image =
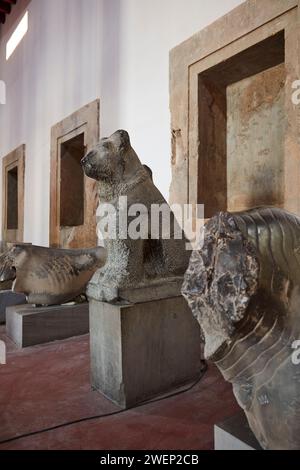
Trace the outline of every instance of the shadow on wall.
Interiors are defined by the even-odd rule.
[[[100,72],[101,94],[100,98],[105,97],[106,103],[104,103],[105,123],[105,128],[109,130],[108,133],[115,130],[119,120],[120,108],[120,63],[121,19],[121,0],[103,0],[102,25],[102,36],[101,41],[103,48],[102,58]]]

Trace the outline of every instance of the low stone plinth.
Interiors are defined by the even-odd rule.
[[[6,327],[8,336],[21,348],[50,342],[89,333],[89,323],[88,302],[80,304],[43,307],[36,307],[32,305],[22,305],[6,308]]]
[[[16,293],[11,291],[12,290],[2,290],[4,291],[0,291],[0,324],[1,324],[5,323],[6,317],[5,318],[6,312],[6,308],[10,306],[18,305],[26,303],[26,296],[23,294]]]
[[[181,296],[136,304],[110,304],[90,299],[91,370],[92,387],[97,390],[116,403],[124,408],[129,407],[162,394],[167,393],[179,387],[189,385],[200,377],[204,370],[204,366],[201,360],[201,348],[200,329],[185,301]]]

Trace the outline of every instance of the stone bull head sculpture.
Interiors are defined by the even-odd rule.
[[[203,246],[192,254],[182,291],[201,327],[205,341],[205,357],[216,364],[226,380],[232,383],[235,396],[246,414],[250,427],[264,449],[300,449],[300,366],[293,361],[293,346],[300,336],[300,219],[278,208],[261,208],[242,213],[219,213],[205,225]]]
[[[43,305],[52,305],[64,303],[74,299],[79,295],[85,292],[86,285],[90,280],[96,270],[104,266],[106,261],[106,250],[100,246],[92,249],[74,250],[46,248],[30,245],[14,245],[12,248],[0,256],[0,282],[13,280],[13,291],[26,294],[29,303]]]

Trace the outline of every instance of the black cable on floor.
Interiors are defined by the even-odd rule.
[[[205,368],[202,370],[201,375],[191,386],[184,390],[179,391],[153,400],[145,401],[131,407],[113,412],[105,414],[92,416],[93,417],[87,417],[57,425],[52,427],[46,428],[38,431],[34,431],[0,441],[0,445],[12,442],[18,440],[53,431],[62,428],[71,426],[77,424],[90,421],[113,416],[118,415],[131,410],[139,408],[146,405],[162,401],[182,394],[188,392],[194,388],[200,381],[207,370],[207,366],[205,364]]]

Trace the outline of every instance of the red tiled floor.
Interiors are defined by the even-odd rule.
[[[234,399],[230,385],[225,382],[215,367],[211,366],[204,377],[191,391],[115,415],[62,428],[0,445],[0,450],[9,449],[88,449],[105,450],[198,449],[213,449],[213,425],[237,412],[239,408]],[[8,350],[8,364],[0,367],[0,441],[22,434],[31,432],[90,416],[105,414],[118,411],[118,407],[90,388],[89,375],[89,337],[85,336],[19,351],[14,346],[5,336],[3,327],[0,327],[0,339],[5,339]]]

